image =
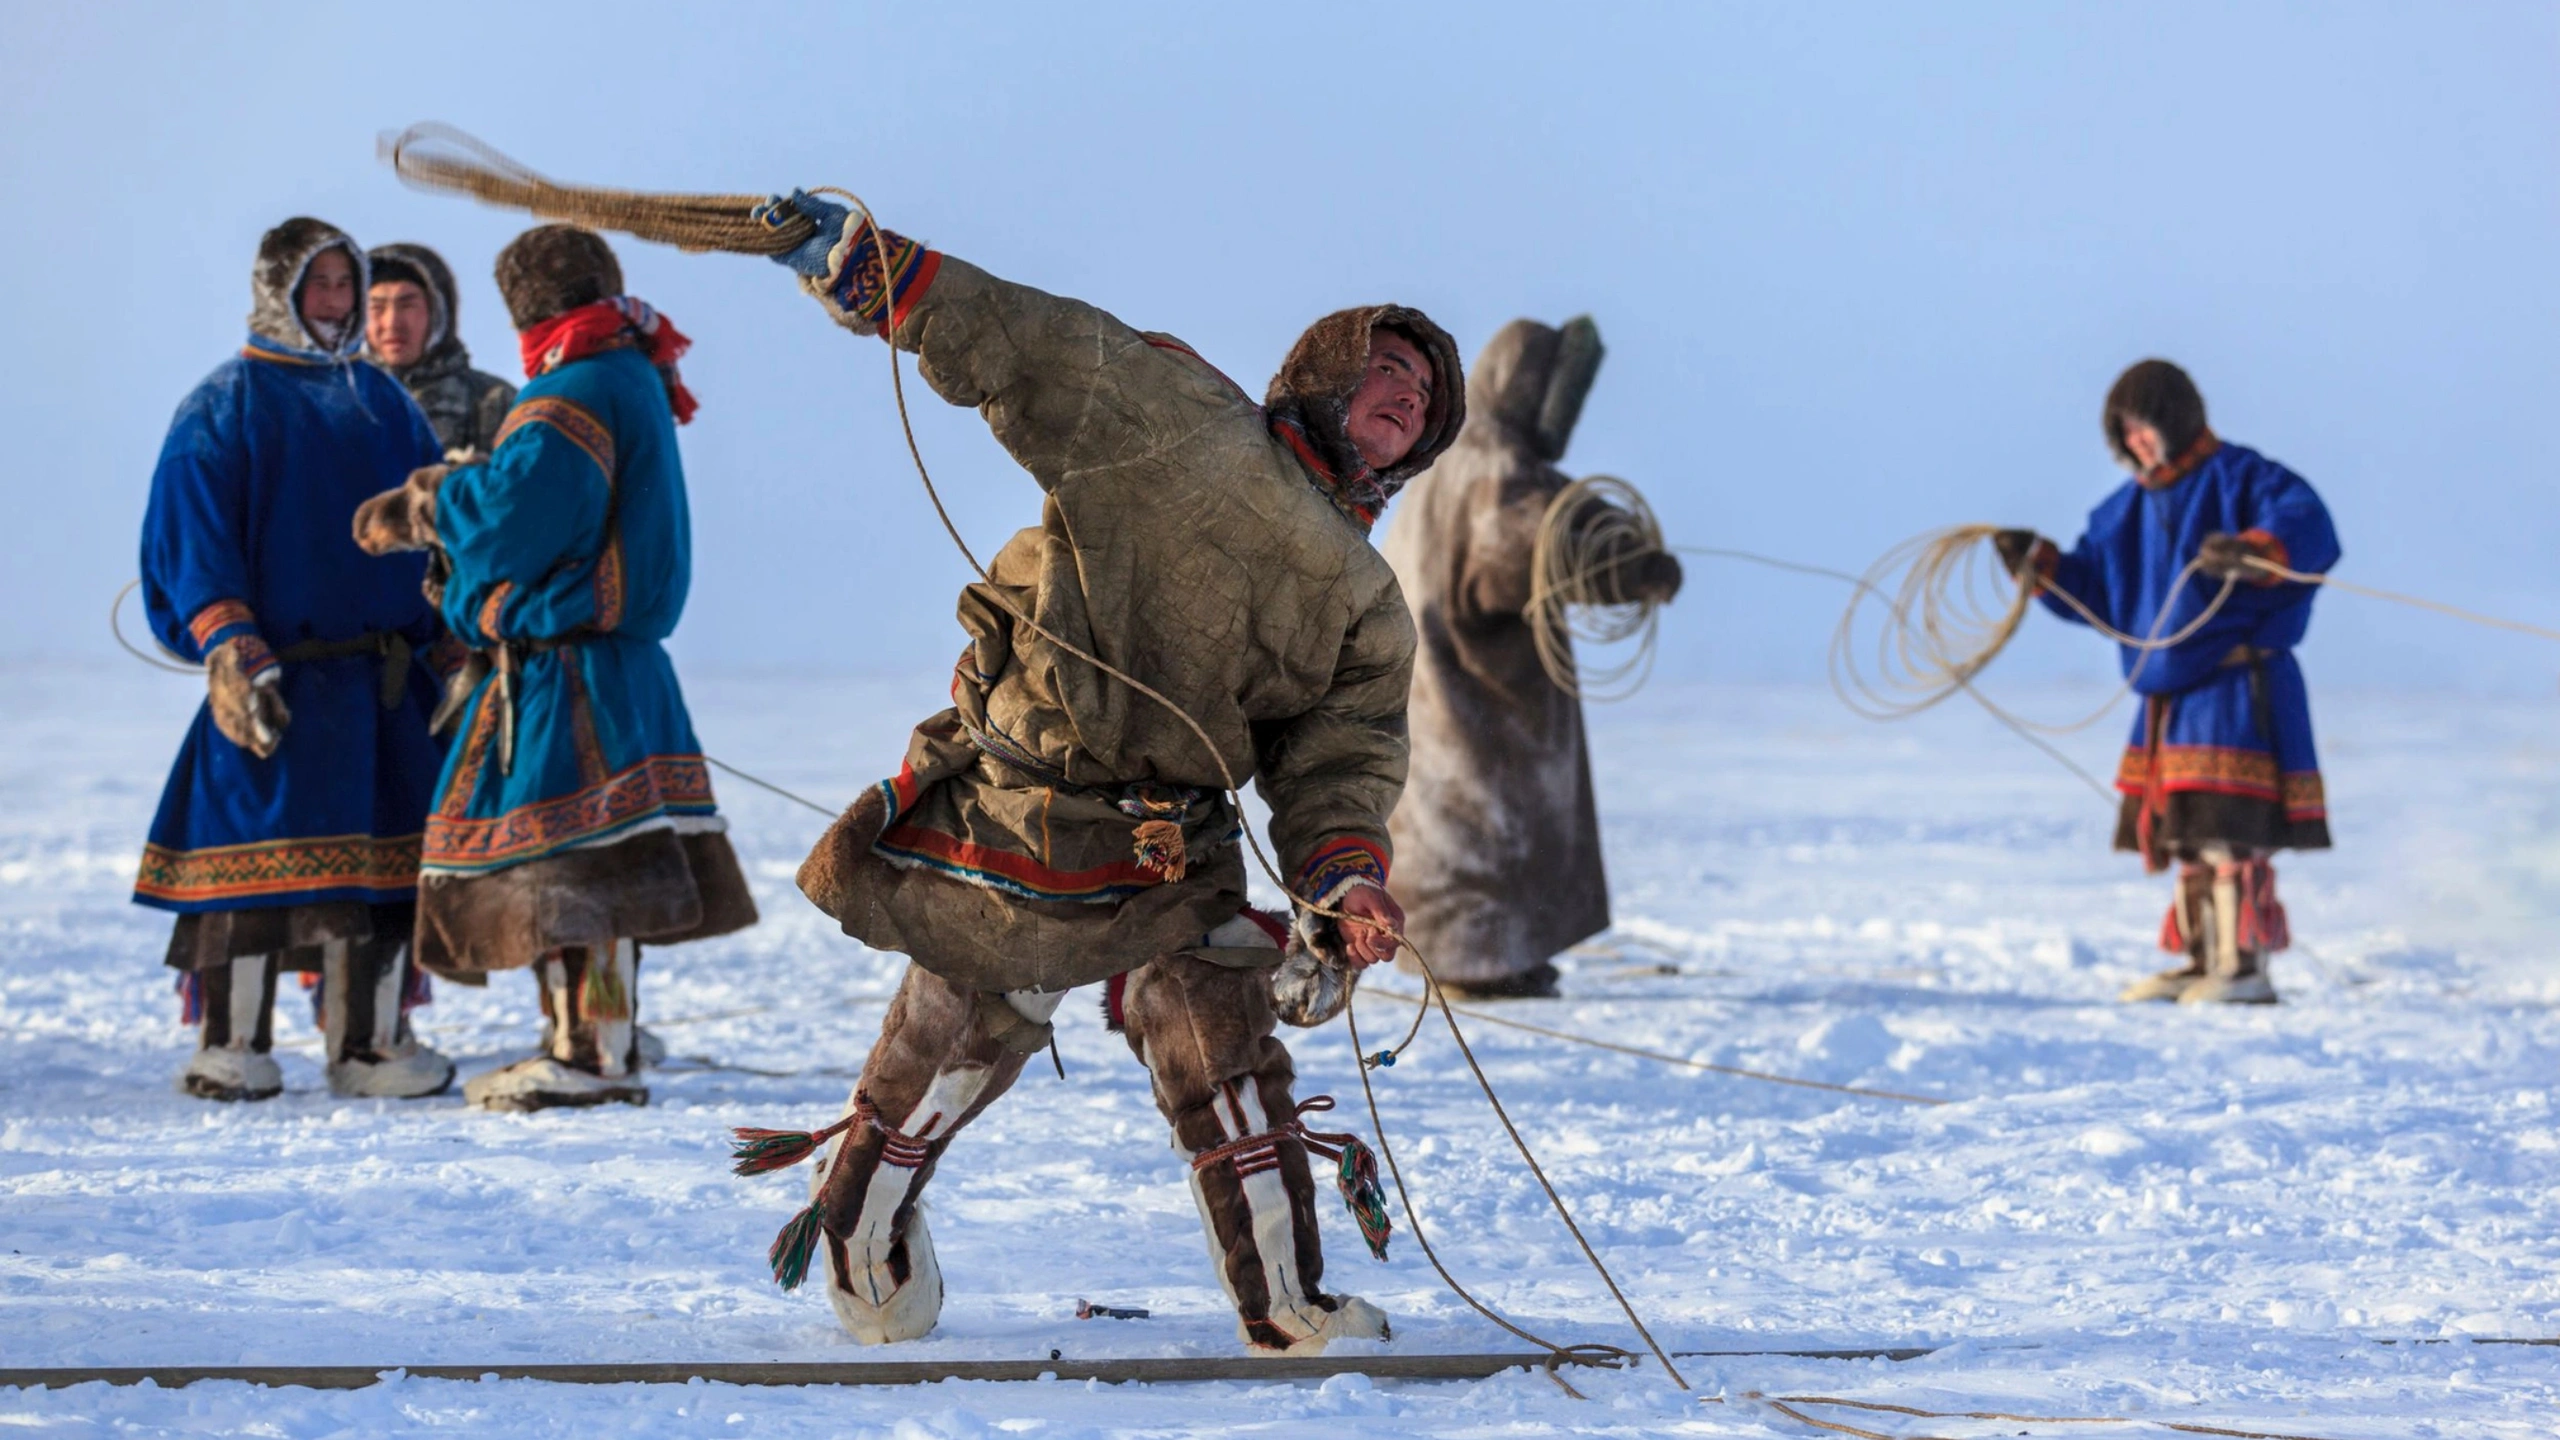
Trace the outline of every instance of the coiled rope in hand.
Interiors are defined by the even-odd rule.
[[[1665,550],[1663,532],[1641,493],[1630,482],[1598,474],[1575,481],[1558,492],[1543,514],[1532,550],[1531,595],[1526,611],[1541,665],[1552,682],[1566,694],[1605,702],[1629,698],[1650,678],[1658,643],[1660,605],[1650,599],[1626,600],[1619,573],[1642,558]],[[1579,652],[1582,648],[1615,645],[1633,640],[1635,649],[1623,659],[1595,671],[1584,668]]]
[[[745,235],[746,225],[762,226],[763,197],[658,195],[555,184],[464,133],[439,125],[419,125],[383,147],[383,156],[414,185],[473,196],[491,204],[615,230],[693,250],[719,250],[773,256],[795,248],[816,233],[814,223],[797,214],[773,233],[790,237],[787,243]],[[1046,627],[997,586],[950,516],[921,451],[908,408],[893,323],[880,326],[905,446],[944,531],[995,602],[1023,627],[1166,710],[1191,733],[1219,771],[1231,803],[1242,809],[1239,781],[1217,743],[1193,715],[1160,690]],[[1470,1050],[1421,949],[1400,933],[1389,932],[1414,955],[1476,1082],[1580,1251],[1668,1376],[1685,1391],[1689,1385],[1621,1290],[1520,1135]],[[1549,1377],[1571,1392],[1553,1367],[1566,1363],[1610,1366],[1634,1359],[1634,1353],[1612,1345],[1566,1345],[1546,1340],[1509,1321],[1467,1291],[1424,1242],[1423,1247],[1437,1275],[1471,1307],[1506,1330],[1550,1352]],[[1345,926],[1379,924],[1299,894],[1279,872],[1249,825],[1242,835],[1262,872],[1294,903]],[[1368,1107],[1412,1231],[1421,1242],[1422,1228],[1384,1133],[1366,1064],[1358,1066]],[[810,193],[839,196],[864,223],[876,223],[875,212],[857,195],[837,187],[810,187]],[[896,292],[887,246],[874,247],[884,293]],[[469,154],[428,160],[419,146],[440,139]],[[1356,1025],[1350,1028],[1356,1056],[1359,1048]]]
[[[380,153],[403,181],[419,189],[467,195],[496,206],[528,212],[537,217],[626,233],[695,253],[718,251],[774,257],[797,248],[816,234],[815,222],[796,214],[777,225],[768,225],[754,213],[767,197],[756,195],[670,194],[562,184],[551,180],[463,131],[439,124],[425,122],[381,142]]]
[[[1891,548],[1861,577],[1830,642],[1829,666],[1834,689],[1850,708],[1871,719],[1900,719],[1922,712],[1961,692],[1973,692],[1971,682],[2013,640],[2039,590],[2057,598],[2102,635],[2137,652],[2138,659],[2118,689],[2090,715],[2065,725],[2028,722],[1983,699],[1982,703],[2017,726],[2058,734],[2081,730],[2105,717],[2131,688],[2154,652],[2175,647],[2203,629],[2227,603],[2239,581],[2230,577],[2193,619],[2172,634],[2162,634],[2187,583],[2200,572],[2201,559],[2191,560],[2171,583],[2150,634],[2138,637],[2118,630],[2069,592],[2010,573],[1993,544],[1999,526],[1959,525],[1924,533]],[[1870,600],[1882,605],[1889,617],[1866,657],[1857,630]]]

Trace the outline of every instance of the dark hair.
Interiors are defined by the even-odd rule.
[[[378,251],[369,257],[369,287],[395,283],[407,283],[415,286],[433,302],[434,288],[420,269],[407,260],[396,256],[384,255]]]
[[[2208,429],[2205,402],[2190,376],[2175,363],[2154,358],[2140,361],[2121,373],[2106,396],[2102,424],[2110,450],[2122,463],[2134,464],[2123,439],[2128,422],[2147,423],[2159,432],[2170,458],[2183,454]]]
[[[548,224],[528,230],[511,241],[495,260],[495,278],[516,329],[523,330],[562,313],[621,294],[624,285],[617,260],[602,237],[589,230],[566,224]]]

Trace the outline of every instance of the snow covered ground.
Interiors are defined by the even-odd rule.
[[[1665,1342],[1680,1350],[1923,1344],[1949,1347],[1906,1365],[1735,1358],[1684,1361],[1701,1394],[1817,1392],[1943,1409],[2115,1415],[2325,1437],[2545,1435],[2560,1411],[2560,1349],[2463,1344],[2469,1337],[2560,1335],[2560,946],[2560,754],[2547,703],[2322,694],[2319,713],[2340,851],[2280,863],[2299,947],[2280,962],[2282,1008],[2208,1013],[2110,1004],[2116,986],[2149,968],[2166,885],[2104,849],[2110,817],[2078,783],[1975,715],[1871,726],[1813,690],[1660,687],[1594,718],[1620,928],[1570,961],[1565,998],[1500,1013],[1700,1060],[1954,1099],[1934,1109],[1761,1084],[1477,1025],[1476,1049],[1590,1235]],[[0,1365],[861,1359],[816,1295],[775,1292],[762,1256],[803,1182],[726,1175],[725,1130],[832,1118],[900,964],[845,940],[788,883],[819,818],[733,781],[721,789],[767,917],[753,932],[651,959],[644,1013],[676,1052],[649,1109],[489,1118],[447,1098],[408,1104],[331,1101],[298,996],[282,1005],[288,1095],[260,1106],[212,1107],[171,1091],[187,1045],[159,959],[166,923],[124,899],[142,831],[194,693],[184,680],[107,667],[17,665],[0,682]],[[0,1391],[0,1423],[41,1435],[412,1432],[962,1436],[1816,1434],[1774,1412],[1686,1398],[1654,1372],[1578,1375],[1587,1403],[1524,1373],[1480,1383],[937,1386],[913,1391],[401,1381],[357,1393],[194,1388]],[[1141,1072],[1089,1003],[1070,1002],[1060,1024],[1066,1081],[1037,1068],[950,1153],[931,1198],[951,1300],[921,1356],[1232,1354],[1237,1342]],[[1491,1302],[1552,1337],[1635,1343],[1497,1131],[1446,1037],[1432,1033],[1380,1081],[1389,1126],[1443,1256]],[[895,764],[905,726],[937,704],[940,684],[693,673],[699,728],[716,754],[833,804]],[[1398,1353],[1512,1348],[1440,1286],[1407,1235],[1376,1265],[1328,1199],[1333,1285],[1369,1295],[1396,1317]],[[529,983],[506,976],[482,993],[444,985],[422,1027],[470,1073],[526,1050],[537,1030]],[[1350,1045],[1339,1027],[1293,1037],[1304,1089],[1358,1102]],[[1888,1434],[2054,1434],[2054,1427],[1815,1412]],[[1076,1299],[1153,1309],[1145,1322],[1074,1321]],[[2120,734],[2112,725],[2070,746],[2103,771]],[[1410,1012],[1372,999],[1362,1017],[1381,1032]],[[2084,695],[2014,697],[2059,716]]]

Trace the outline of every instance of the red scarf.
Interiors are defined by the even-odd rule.
[[[699,404],[682,382],[676,365],[692,343],[652,307],[633,297],[619,296],[569,310],[520,332],[522,362],[528,378],[536,378],[569,363],[609,349],[637,345],[656,368],[666,386],[675,422],[688,423]]]

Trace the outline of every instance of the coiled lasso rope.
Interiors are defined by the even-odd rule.
[[[461,132],[440,126],[415,126],[382,152],[407,182],[426,188],[464,194],[507,208],[528,209],[536,198],[550,208],[539,213],[696,249],[772,256],[816,234],[799,216],[787,228],[801,237],[787,246],[745,233],[764,197],[666,196],[558,185]],[[1219,747],[1197,719],[1163,692],[1043,626],[998,586],[953,522],[923,457],[907,404],[893,323],[880,326],[906,448],[946,534],[993,598],[1020,625],[1164,709],[1188,729],[1219,771],[1231,802],[1241,810],[1240,783]],[[1421,947],[1392,930],[1398,943],[1412,950],[1445,1023],[1489,1105],[1588,1263],[1674,1383],[1687,1391],[1688,1383],[1624,1294],[1512,1122],[1466,1040]],[[1561,1345],[1527,1331],[1474,1296],[1440,1261],[1424,1234],[1379,1115],[1366,1057],[1360,1057],[1359,1074],[1369,1112],[1412,1232],[1444,1284],[1481,1316],[1550,1354],[1549,1376],[1573,1394],[1554,1368],[1563,1363],[1614,1365],[1636,1357],[1615,1345]],[[1342,925],[1380,926],[1297,893],[1281,875],[1249,825],[1242,834],[1261,871],[1293,902]],[[416,159],[415,143],[429,138],[446,140],[467,155],[441,157],[431,166]],[[810,193],[840,196],[865,223],[877,224],[875,213],[859,196],[837,187],[810,187]],[[896,289],[886,245],[875,248],[885,294]],[[1348,1005],[1344,1015],[1357,1056],[1360,1047],[1356,1022]]]
[[[1532,549],[1531,596],[1525,611],[1543,670],[1560,691],[1582,698],[1610,702],[1631,697],[1650,676],[1658,646],[1660,607],[1654,600],[1621,600],[1616,573],[1644,556],[1665,550],[1662,530],[1642,494],[1630,483],[1612,476],[1596,475],[1574,481],[1558,492],[1543,514]],[[1614,645],[1633,640],[1635,649],[1622,659],[1595,670],[1586,665],[1583,648]]]
[[[379,153],[404,182],[421,189],[467,195],[495,206],[527,212],[537,217],[618,231],[694,253],[717,251],[772,256],[797,249],[816,233],[815,222],[796,214],[777,225],[767,225],[753,213],[768,197],[753,195],[664,194],[556,183],[464,132],[446,125],[425,122],[379,142]]]

